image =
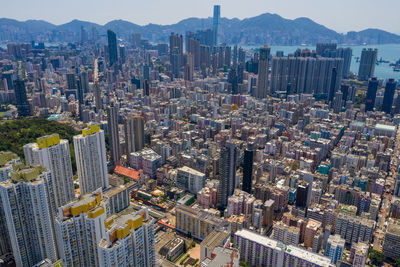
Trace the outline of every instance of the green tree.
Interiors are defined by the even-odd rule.
[[[400,258],[396,258],[394,263],[393,266],[396,267],[400,267]]]
[[[385,257],[383,253],[379,251],[373,249],[370,251],[369,258],[370,259],[372,264],[379,266],[381,266],[383,264]]]

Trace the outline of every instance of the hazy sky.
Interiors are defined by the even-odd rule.
[[[212,16],[212,5],[221,4],[221,16],[229,18],[245,18],[268,12],[278,14],[285,18],[293,19],[299,17],[308,17],[315,21],[339,32],[346,32],[350,30],[360,30],[368,28],[378,28],[400,34],[400,20],[399,16],[400,0],[221,0],[217,1],[205,0],[61,0],[0,0],[0,17],[14,18],[19,20],[36,19],[42,19],[57,24],[65,23],[75,19],[84,20],[103,24],[114,19],[123,19],[142,25],[150,23],[163,24],[171,24],[188,17],[205,17]]]

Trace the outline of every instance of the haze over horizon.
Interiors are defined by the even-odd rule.
[[[89,0],[83,1],[73,0],[60,2],[47,0],[34,1],[22,0],[17,1],[5,0],[0,13],[0,17],[15,19],[24,21],[30,19],[44,20],[57,25],[63,24],[75,19],[97,23],[103,25],[112,20],[119,19],[126,20],[139,25],[146,25],[150,23],[165,25],[177,23],[181,20],[193,17],[206,18],[212,16],[212,9],[214,4],[221,4],[221,16],[228,18],[237,18],[241,19],[255,16],[265,13],[275,13],[287,19],[293,19],[301,17],[308,17],[314,21],[338,32],[343,33],[354,30],[358,31],[370,28],[376,28],[399,34],[400,29],[397,25],[398,16],[397,12],[400,8],[400,0],[384,0],[385,5],[377,5],[376,0],[337,0],[328,7],[326,0],[304,0],[301,5],[295,0],[270,1],[260,0],[249,0],[244,2],[238,0],[200,1],[190,0],[186,1],[174,0],[165,1],[161,0],[152,0],[144,2],[137,0],[116,0],[112,1],[102,0]]]

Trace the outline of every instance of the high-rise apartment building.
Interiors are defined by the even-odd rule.
[[[52,174],[41,166],[33,167],[26,167],[19,165],[16,169],[10,173],[10,179],[0,182],[0,206],[6,222],[6,232],[2,232],[1,234],[8,237],[8,241],[13,253],[14,259],[17,266],[32,266],[47,258],[53,261],[58,260],[52,219],[54,214],[54,193],[52,189]]]
[[[378,81],[376,77],[372,77],[370,80],[369,78],[368,87],[366,98],[365,111],[373,111],[375,103],[376,95],[378,87]]]
[[[384,93],[384,97],[382,107],[382,111],[383,111],[389,114],[391,113],[394,96],[396,88],[396,81],[392,78],[386,82],[386,84]]]
[[[269,83],[268,81],[269,63],[270,48],[266,45],[265,46],[260,48],[259,58],[258,65],[258,83],[257,88],[255,92],[254,97],[262,99],[262,98],[266,98],[268,94],[268,89]]]
[[[230,140],[226,142],[225,147],[221,149],[220,157],[219,168],[220,181],[218,191],[218,205],[220,209],[224,209],[227,205],[228,197],[233,194],[236,183],[236,165],[238,154],[239,153],[235,141]]]
[[[37,139],[37,142],[28,144],[23,147],[26,164],[31,165],[41,165],[51,171],[52,177],[52,186],[54,191],[56,208],[66,204],[75,198],[75,194],[73,182],[73,173],[68,140],[61,139],[57,133],[49,136],[45,136]]]
[[[126,151],[128,162],[130,162],[130,155],[132,152],[136,152],[142,150],[144,147],[144,119],[143,117],[138,115],[135,116],[131,115],[127,115],[124,120],[125,140]]]
[[[366,49],[364,48],[362,51],[361,56],[358,75],[358,79],[361,81],[366,81],[370,78],[374,76],[375,67],[377,58],[378,50],[376,49],[370,49],[372,48]]]
[[[104,131],[100,129],[97,124],[94,125],[89,125],[87,129],[82,130],[82,134],[73,137],[76,161],[81,195],[92,192],[100,188],[105,188],[109,186],[108,177]]]
[[[110,66],[111,66],[118,62],[117,42],[116,35],[112,30],[111,30],[107,30],[108,44],[108,48],[109,60]]]
[[[120,152],[119,128],[119,109],[117,104],[113,102],[112,102],[108,108],[107,110],[108,128],[109,137],[111,152],[111,161],[114,166],[119,165],[121,153]]]
[[[69,203],[63,206],[58,209],[58,214],[55,219],[55,229],[58,249],[62,260],[63,266],[100,266],[98,254],[98,245],[105,230],[104,223],[106,216],[105,208],[102,199],[101,191],[97,191],[93,193],[84,195],[79,199]]]
[[[344,58],[327,58],[319,57],[315,58],[311,57],[272,57],[271,72],[271,92],[272,94],[277,91],[285,91],[289,94],[299,94],[303,93],[319,95],[327,98],[329,93],[338,91],[342,77],[340,74],[333,77],[333,69],[336,68],[336,74],[342,73]]]
[[[101,240],[98,247],[99,259],[100,266],[133,266],[156,267],[155,256],[154,225],[154,221],[148,214],[147,208],[137,211],[131,208],[127,208],[119,213],[106,218],[104,222],[105,226],[105,235]]]

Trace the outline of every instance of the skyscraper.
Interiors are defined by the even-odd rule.
[[[378,50],[376,49],[370,49],[372,48],[366,49],[364,48],[362,51],[361,56],[358,75],[358,79],[361,81],[366,81],[373,76],[374,76],[374,72],[376,63]]]
[[[109,61],[110,65],[111,66],[118,61],[117,46],[116,34],[111,30],[107,30],[108,42]]]
[[[74,89],[78,88],[76,86],[76,81],[74,73],[68,73],[66,74],[67,84],[67,88],[70,89]]]
[[[27,98],[27,94],[25,86],[25,82],[22,80],[16,80],[14,81],[15,95],[18,112],[18,116],[21,117],[29,116],[30,114],[30,106]]]
[[[106,213],[101,193],[97,191],[95,193],[84,195],[79,199],[69,203],[59,208],[55,221],[55,231],[57,240],[57,244],[60,254],[62,260],[63,266],[100,266],[98,254],[98,245],[102,237],[102,233],[105,231],[104,222],[106,218]]]
[[[103,110],[103,103],[101,97],[101,90],[100,86],[98,82],[95,82],[95,98],[96,112],[99,112],[102,108]]]
[[[214,5],[213,20],[213,25],[214,43],[213,41],[215,47],[216,45],[217,47],[218,43],[219,24],[220,16],[220,5]]]
[[[391,113],[394,96],[396,88],[396,81],[392,78],[390,78],[386,83],[383,102],[382,107],[382,111],[383,111],[389,114]]]
[[[152,267],[156,267],[155,256],[154,225],[154,221],[148,214],[147,208],[138,211],[128,208],[127,209],[117,214],[112,215],[105,220],[105,235],[100,242],[98,247],[99,261],[100,266],[131,266]]]
[[[319,55],[325,57],[329,57],[329,55],[332,51],[336,51],[337,47],[337,43],[317,43],[316,46],[316,51],[317,55]]]
[[[53,206],[54,202],[54,193],[52,189],[52,173],[39,166],[31,168],[19,165],[19,169],[10,173],[10,179],[0,182],[0,206],[5,217],[8,235],[14,258],[17,266],[32,266],[47,258],[53,261],[58,260],[55,239],[52,222],[53,215],[55,211]],[[3,231],[1,235],[7,235]]]
[[[375,103],[376,95],[378,87],[378,81],[376,77],[372,77],[371,79],[370,77],[368,84],[368,88],[366,98],[365,111],[372,111],[374,107]]]
[[[309,185],[307,182],[303,181],[297,185],[296,200],[296,207],[302,208],[306,208],[307,206],[308,194],[309,189]]]
[[[236,183],[236,163],[238,155],[238,150],[234,141],[230,140],[226,142],[225,147],[221,149],[220,155],[219,170],[220,179],[218,191],[218,201],[219,201],[218,205],[220,209],[224,209],[227,205],[228,198],[233,194]]]
[[[114,166],[119,165],[121,153],[120,152],[119,131],[119,124],[118,120],[119,116],[119,111],[117,103],[111,102],[107,112],[108,121],[109,137],[109,141],[111,149],[111,161]]]
[[[253,150],[247,149],[244,152],[244,162],[243,173],[242,190],[248,193],[251,193],[252,182],[253,166]]]
[[[258,82],[257,89],[254,96],[261,99],[267,97],[268,93],[268,75],[269,61],[270,49],[266,44],[265,46],[260,48],[259,60],[258,65]]]
[[[31,143],[23,146],[25,159],[28,165],[41,165],[45,167],[50,171],[51,171],[52,177],[51,183],[54,191],[56,208],[57,208],[71,201],[75,198],[75,194],[73,182],[73,173],[68,140],[61,139],[57,133],[49,136],[45,136],[37,139],[37,143]]]
[[[104,131],[100,129],[96,123],[95,125],[89,125],[87,129],[82,130],[82,134],[73,137],[76,161],[81,195],[97,190],[99,188],[105,188],[109,186],[108,177]]]
[[[144,147],[144,118],[141,116],[137,116],[129,115],[127,116],[126,116],[124,121],[125,139],[126,150],[128,161],[128,162],[132,162],[130,160],[130,154],[133,152],[139,151],[143,149]]]

